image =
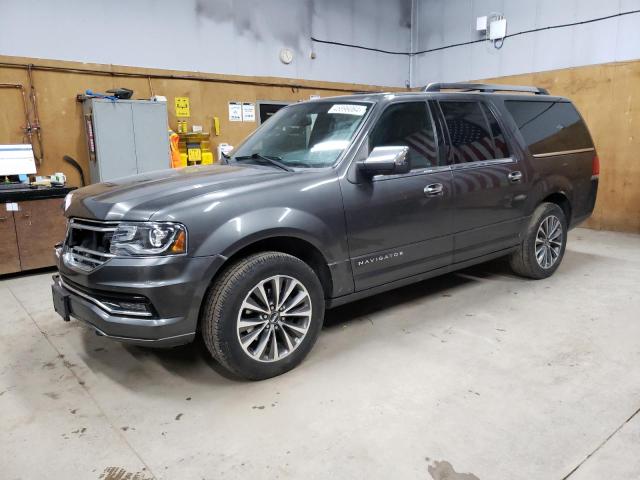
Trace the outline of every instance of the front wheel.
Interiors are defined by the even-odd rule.
[[[542,203],[535,210],[526,229],[522,242],[518,249],[511,255],[509,259],[512,270],[519,275],[535,279],[546,278],[552,275],[561,263],[565,250],[568,230],[566,217],[563,211],[556,203]]]
[[[205,345],[221,366],[236,376],[254,380],[266,379],[283,373],[297,366],[309,352],[316,340],[322,325],[324,314],[324,297],[322,287],[314,271],[300,259],[280,252],[263,252],[246,257],[229,267],[213,285],[206,297],[201,320],[201,330]]]

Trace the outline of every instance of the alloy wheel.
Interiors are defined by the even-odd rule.
[[[562,224],[558,218],[552,214],[543,219],[537,231],[535,242],[535,255],[539,266],[544,269],[549,269],[557,262],[561,254],[563,238],[563,229]]]
[[[252,359],[263,362],[275,362],[288,356],[301,344],[309,329],[312,316],[312,305],[310,296],[304,285],[294,277],[283,275],[277,275],[262,280],[249,291],[242,304],[237,319],[237,327],[238,339],[242,348]]]

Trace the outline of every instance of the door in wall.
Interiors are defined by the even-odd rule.
[[[259,123],[262,124],[281,109],[291,103],[288,102],[273,101],[261,101],[257,102],[259,113]]]

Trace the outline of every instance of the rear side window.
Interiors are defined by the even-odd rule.
[[[451,144],[451,151],[454,163],[463,163],[506,158],[509,154],[502,132],[496,119],[486,106],[478,102],[472,101],[441,101],[440,105],[446,122]]]
[[[560,153],[567,151],[593,147],[592,141],[585,125],[572,103],[563,102],[525,101],[510,100],[505,102],[506,107],[513,117],[531,153],[535,155],[540,154]]]

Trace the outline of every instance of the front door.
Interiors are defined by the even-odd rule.
[[[493,253],[516,245],[525,220],[524,211],[528,188],[528,173],[512,148],[493,112],[484,102],[477,100],[443,100],[439,103],[448,133],[447,137],[450,160],[452,164],[455,202],[454,231],[454,263]]]
[[[409,148],[408,158],[411,170],[407,174],[378,175],[358,183],[351,183],[346,177],[342,181],[342,187],[352,268],[356,290],[360,291],[449,265],[452,259],[452,209],[453,197],[452,174],[439,150],[432,116],[425,101],[411,101],[391,104],[385,109],[368,138],[368,152],[378,146],[405,146]]]

